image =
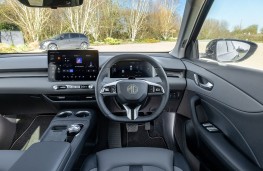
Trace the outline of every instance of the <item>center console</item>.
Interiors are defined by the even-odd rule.
[[[51,122],[48,128],[45,132],[41,138],[39,143],[34,144],[27,150],[24,153],[19,159],[12,167],[10,170],[13,171],[19,170],[22,171],[36,171],[34,170],[43,171],[70,171],[77,160],[85,143],[87,138],[90,134],[94,126],[95,122],[95,112],[91,109],[68,109],[59,112],[54,118]]]
[[[78,158],[84,145],[87,138],[95,124],[95,112],[91,109],[69,109],[58,112],[58,113],[52,121],[49,126],[45,133],[43,135],[40,141],[43,142],[66,142],[70,144],[71,152],[71,154],[68,161],[65,166],[66,170],[70,170],[72,167],[74,163]]]

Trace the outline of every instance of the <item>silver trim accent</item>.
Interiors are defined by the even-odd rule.
[[[123,105],[124,109],[125,108],[127,116],[130,120],[136,120],[138,117],[139,110],[141,106],[141,105],[138,106],[133,109],[132,109],[128,106],[124,104]],[[133,114],[132,116],[132,112],[133,110]]]
[[[63,111],[59,113],[55,116],[62,118],[64,117],[68,117],[74,114],[73,113],[72,111]]]
[[[88,111],[79,111],[75,113],[75,116],[78,117],[83,117],[91,115],[90,114],[90,112]],[[84,115],[85,116],[79,116],[82,112]]]
[[[57,85],[54,85],[53,88],[54,90],[58,90],[59,89]]]
[[[213,84],[209,82],[208,82],[205,84],[199,83],[199,86],[205,89],[211,90],[213,88]]]
[[[197,85],[202,88],[206,90],[210,90],[208,91],[212,90],[214,85],[210,82],[209,81],[205,84],[200,83],[199,79],[197,74],[194,74],[194,80]]]
[[[93,89],[95,87],[93,86],[95,85],[92,84],[88,85],[89,90],[90,89]]]

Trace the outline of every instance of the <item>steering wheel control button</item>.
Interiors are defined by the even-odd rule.
[[[101,94],[105,96],[112,96],[117,95],[117,86],[116,86],[119,81],[117,81],[107,84],[106,83],[100,91],[100,95]]]
[[[164,90],[162,86],[155,83],[150,82],[146,81],[148,84],[148,94],[151,95],[160,95],[164,94]]]
[[[110,92],[110,87],[105,87],[104,90],[104,92]]]
[[[157,93],[162,92],[160,87],[155,87],[155,92],[159,92]]]
[[[116,93],[116,87],[115,86],[111,86],[111,91],[110,89],[111,93]]]
[[[148,93],[149,92],[150,93],[154,93],[154,86],[153,85],[149,85]]]

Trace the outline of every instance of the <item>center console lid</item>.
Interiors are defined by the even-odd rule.
[[[11,168],[9,171],[58,171],[62,171],[64,168],[68,159],[69,159],[71,153],[70,144],[71,143],[65,142],[40,142],[34,144],[27,150],[24,153],[18,160]]]

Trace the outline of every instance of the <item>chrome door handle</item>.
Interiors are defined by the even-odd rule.
[[[196,74],[194,74],[194,80],[197,85],[202,88],[206,90],[212,91],[210,90],[212,90],[214,85],[210,82],[208,81],[204,84],[200,82],[199,77],[201,77]]]
[[[209,82],[208,82],[205,84],[199,83],[199,85],[200,87],[205,89],[210,90],[213,88],[213,84]]]

